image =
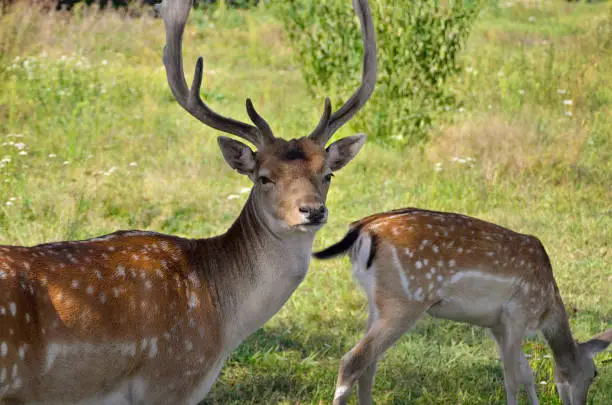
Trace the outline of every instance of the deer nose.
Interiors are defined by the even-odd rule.
[[[323,220],[325,217],[327,209],[323,203],[319,202],[312,202],[310,203],[304,203],[299,206],[299,211],[305,215],[306,219],[312,222],[317,222]]]

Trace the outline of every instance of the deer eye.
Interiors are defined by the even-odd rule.
[[[269,184],[274,184],[274,182],[268,177],[264,176],[260,176],[258,179],[259,181],[262,185]]]
[[[599,374],[597,370],[594,370],[594,374],[593,378],[596,378],[598,375]]]
[[[324,181],[326,182],[330,182],[332,178],[333,176],[334,178],[334,174],[332,173],[330,173],[324,176]]]

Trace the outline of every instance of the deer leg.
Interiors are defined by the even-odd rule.
[[[536,391],[534,378],[532,369],[527,359],[521,350],[520,356],[520,360],[521,382],[525,387],[529,398],[530,405],[539,405],[539,402]]]
[[[379,358],[376,358],[366,369],[359,378],[358,383],[358,389],[359,405],[372,405],[372,388]],[[376,317],[377,313],[376,309],[370,300],[368,322],[366,330],[366,334],[369,331]]]
[[[521,383],[523,379],[523,368],[521,362],[521,349],[522,339],[525,328],[517,324],[512,324],[504,323],[497,327],[491,329],[497,343],[502,360],[504,375],[504,380],[507,398],[507,405],[517,405],[520,388]]]
[[[397,309],[397,304],[388,306],[394,307],[387,315],[383,314],[372,322],[371,326],[361,341],[341,359],[333,405],[345,405],[355,382],[365,373],[370,373],[372,377],[364,376],[364,386],[361,390],[364,396],[370,389],[377,359],[387,350],[408,330],[415,324],[426,308],[421,304],[417,311],[413,305],[409,314]],[[365,403],[371,403],[371,394]],[[372,365],[374,368],[369,369]]]

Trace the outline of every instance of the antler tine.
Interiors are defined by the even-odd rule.
[[[331,115],[326,131],[316,137],[319,142],[325,145],[334,133],[355,115],[365,104],[370,97],[374,90],[377,73],[377,58],[375,32],[371,11],[367,0],[353,0],[353,8],[360,21],[363,41],[364,51],[362,73],[362,80],[360,86],[352,95],[346,103]]]
[[[246,99],[246,106],[247,112],[251,120],[257,127],[266,140],[269,141],[275,139],[272,131],[269,125],[266,121],[262,116],[258,114],[253,105],[251,99]]]
[[[238,136],[252,143],[259,149],[271,140],[268,134],[264,134],[259,128],[218,114],[209,108],[200,97],[200,91],[203,73],[203,57],[198,58],[191,88],[188,89],[184,74],[182,56],[182,39],[186,23],[192,4],[192,0],[164,0],[158,9],[164,22],[166,33],[166,44],[164,48],[163,60],[169,85],[175,98],[180,105],[193,116],[204,124],[221,131]]]
[[[328,96],[325,99],[324,110],[319,122],[316,128],[312,132],[309,137],[316,142],[320,142],[320,137],[324,136],[328,128],[331,114],[331,102]]]

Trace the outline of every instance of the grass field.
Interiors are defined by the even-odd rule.
[[[408,206],[462,212],[540,237],[548,250],[576,337],[582,339],[612,326],[612,9],[611,3],[578,4],[560,1],[490,2],[478,20],[462,58],[465,69],[451,85],[462,104],[435,127],[430,144],[403,151],[370,141],[354,162],[335,176],[329,198],[330,222],[316,237],[316,249],[328,245],[343,236],[348,222],[377,211]],[[115,12],[42,15],[33,8],[18,8],[0,18],[0,244],[34,244],[46,241],[92,237],[119,229],[137,228],[202,238],[223,232],[238,214],[250,183],[227,167],[216,145],[216,134],[179,109],[166,84],[161,58],[164,40],[161,20],[127,17]],[[366,299],[352,280],[347,259],[313,263],[305,281],[282,311],[236,350],[204,404],[315,404],[331,402],[339,358],[361,338],[366,320]],[[317,122],[324,101],[309,97],[273,10],[247,11],[221,10],[212,15],[195,13],[185,35],[185,67],[189,73],[198,54],[205,56],[204,94],[214,110],[246,120],[243,100],[250,96],[280,137],[306,136]],[[505,401],[500,364],[494,346],[483,330],[460,324],[425,318],[382,360],[374,390],[378,404],[501,404]],[[560,404],[553,385],[551,354],[541,338],[530,338],[524,344],[539,384],[538,391],[543,404]],[[612,397],[612,352],[598,357],[600,376],[592,388],[590,404],[608,405]],[[339,137],[360,129],[345,128]]]

